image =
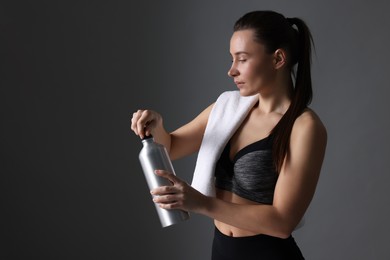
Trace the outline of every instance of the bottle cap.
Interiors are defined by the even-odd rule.
[[[142,141],[145,140],[153,138],[154,137],[150,134],[149,136],[143,136],[145,137],[141,139]]]

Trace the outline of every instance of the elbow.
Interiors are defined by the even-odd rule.
[[[272,233],[272,236],[283,239],[286,239],[290,237],[295,228],[295,226],[285,222],[280,224],[275,228],[274,229]]]
[[[274,236],[278,238],[285,239],[289,238],[290,237],[293,230],[288,229],[282,230],[283,229],[279,230],[276,232],[275,232]]]
[[[300,223],[300,219],[296,218],[290,214],[279,214],[274,218],[275,222],[273,222],[272,235],[273,236],[278,238],[285,239],[289,238],[299,224]]]

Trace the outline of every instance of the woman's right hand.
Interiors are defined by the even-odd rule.
[[[162,126],[162,118],[160,114],[152,110],[139,110],[134,113],[133,114],[131,121],[131,130],[142,139],[143,138],[152,134],[153,133],[155,128],[159,126]]]

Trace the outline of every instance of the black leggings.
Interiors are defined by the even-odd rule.
[[[303,260],[304,258],[292,235],[288,239],[283,239],[261,234],[252,236],[240,237],[231,237],[221,233],[216,227],[214,237],[212,248],[212,260]]]

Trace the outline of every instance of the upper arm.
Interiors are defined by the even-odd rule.
[[[274,199],[274,205],[278,210],[279,214],[285,217],[291,229],[294,229],[303,216],[309,205],[314,195],[316,187],[319,177],[325,153],[327,138],[326,129],[318,117],[311,110],[302,114],[295,122],[291,133],[289,150],[287,154],[281,170],[275,190]]]
[[[171,137],[170,156],[172,160],[178,159],[187,155],[189,155],[199,150],[203,137],[204,132],[207,124],[209,115],[213,107],[214,103],[205,109],[196,117],[191,121],[171,133]]]

